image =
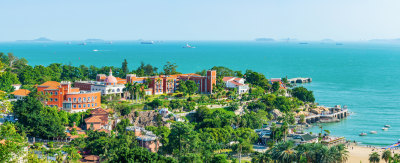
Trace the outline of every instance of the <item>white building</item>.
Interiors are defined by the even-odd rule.
[[[241,78],[231,77],[224,77],[223,80],[225,83],[227,88],[236,88],[238,92],[238,94],[240,94],[247,93],[249,89],[249,88],[248,84],[245,84],[245,79]]]
[[[74,83],[74,87],[77,87],[81,89],[79,90],[98,91],[102,92],[101,93],[101,95],[106,95],[113,94],[122,95],[125,85],[123,84],[119,84],[117,78],[112,75],[112,71],[110,69],[110,73],[108,77],[107,75],[103,81],[78,81]],[[100,74],[97,76],[101,76],[103,74]]]

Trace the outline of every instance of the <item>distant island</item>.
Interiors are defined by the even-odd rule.
[[[30,40],[16,40],[18,41],[33,42],[43,42],[54,41],[45,37],[41,37],[36,39]]]
[[[269,41],[267,42],[276,41],[274,39],[270,38],[256,38],[255,41]]]
[[[85,42],[105,42],[105,40],[101,39],[96,39],[92,38],[90,39],[86,39]]]

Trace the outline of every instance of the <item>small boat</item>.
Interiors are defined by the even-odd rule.
[[[362,133],[360,133],[359,136],[366,136],[368,134],[364,132]]]
[[[377,131],[370,131],[371,134],[377,134]]]
[[[186,46],[183,46],[183,48],[196,48],[192,46],[190,46],[187,42]]]
[[[384,127],[388,128],[392,127],[389,125],[384,125]]]
[[[100,51],[97,49],[92,50],[95,52],[96,52]]]
[[[154,44],[154,41],[142,41],[141,44]]]
[[[388,130],[388,128],[384,127],[383,126],[382,130]]]
[[[78,44],[81,45],[86,45],[86,42],[82,42],[84,43]]]

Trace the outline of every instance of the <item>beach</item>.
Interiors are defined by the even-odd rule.
[[[373,152],[377,152],[381,155],[384,150],[379,147],[369,147],[357,145],[352,144],[348,146],[349,156],[349,157],[347,162],[352,163],[357,163],[361,162],[364,163],[368,163],[369,161],[369,155]],[[393,156],[393,151],[395,152],[394,153],[400,154],[400,150],[395,150],[391,150]],[[380,162],[381,163],[385,163],[385,161],[381,159]]]

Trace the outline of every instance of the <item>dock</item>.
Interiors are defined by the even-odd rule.
[[[298,78],[294,78],[288,79],[289,84],[290,83],[308,83],[312,82],[312,78],[308,78],[296,77]]]
[[[330,111],[325,113],[317,114],[310,115],[305,117],[305,119],[308,124],[313,123],[322,122],[320,123],[329,122],[335,122],[340,121],[340,120],[345,118],[349,115],[347,107],[342,108],[338,107],[333,107],[335,108],[330,108]]]

